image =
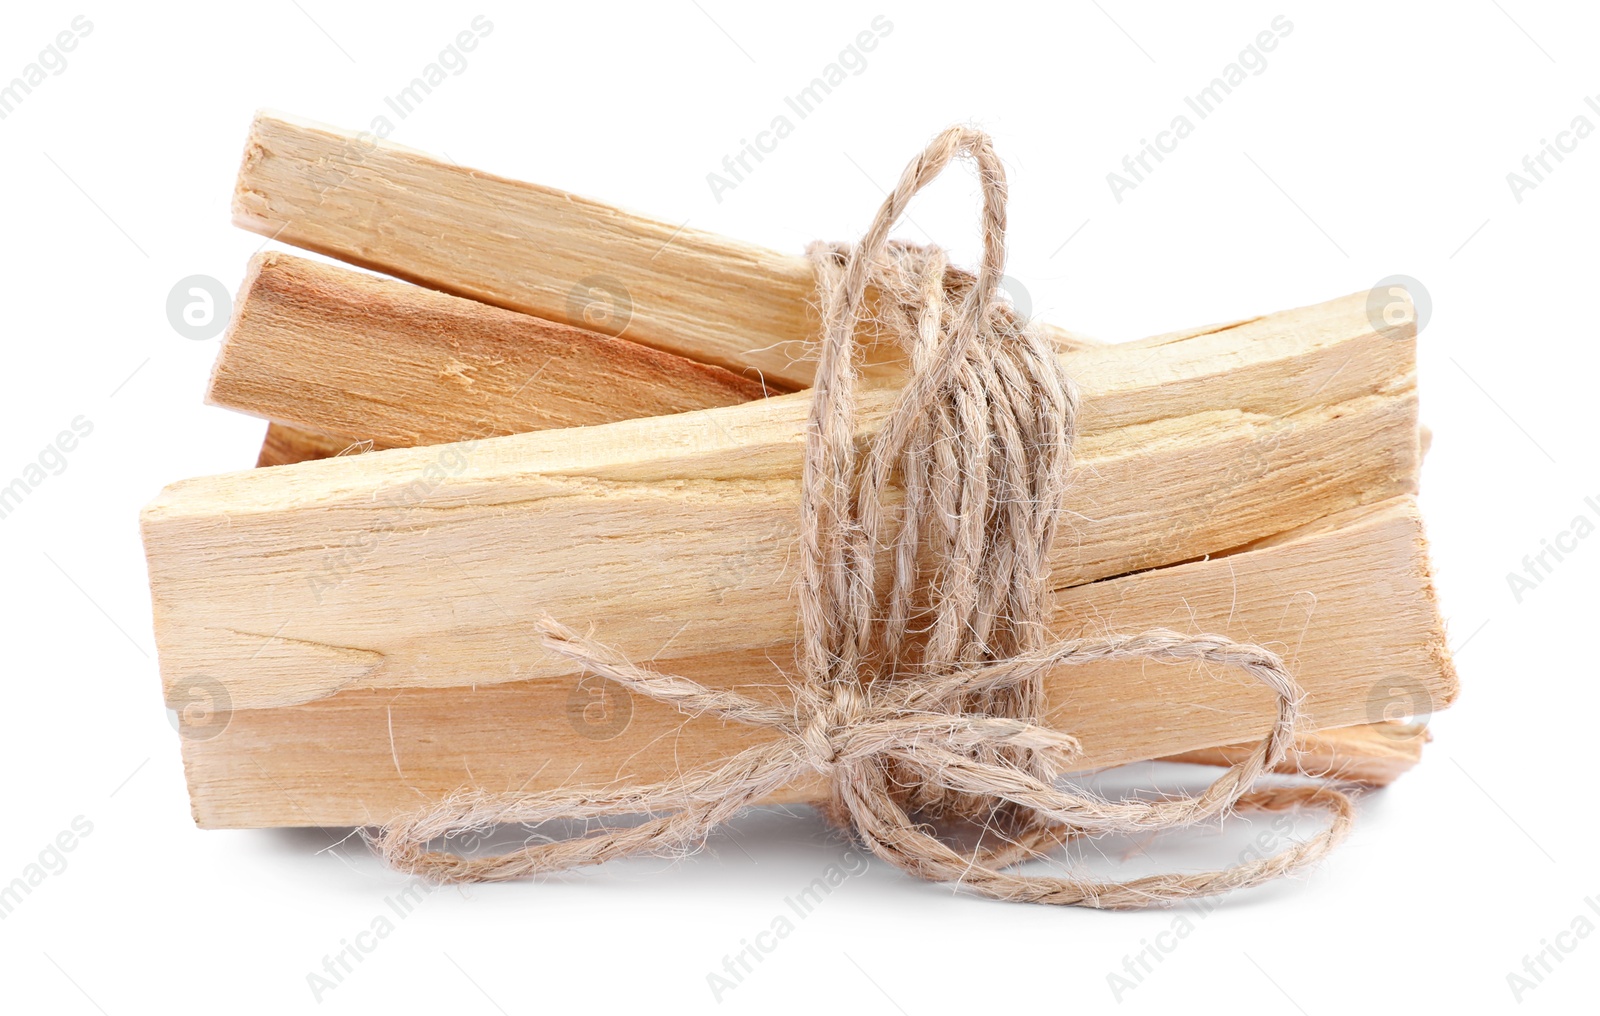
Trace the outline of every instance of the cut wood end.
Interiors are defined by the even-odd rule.
[[[427,157],[425,153],[393,141],[381,140],[367,132],[351,132],[336,126],[263,107],[254,113],[247,135],[235,186],[232,210],[234,224],[240,228],[272,235],[283,224],[272,211],[267,195],[248,186],[247,181],[256,165],[272,155],[278,141],[295,134],[310,134],[345,147],[359,145],[371,149],[380,144],[388,150],[409,152],[420,157]]]
[[[1419,511],[1418,551],[1420,568],[1420,581],[1426,598],[1438,620],[1437,632],[1428,644],[1429,655],[1435,661],[1440,673],[1440,685],[1431,694],[1426,710],[1416,710],[1415,714],[1431,713],[1452,706],[1460,694],[1460,677],[1446,635],[1446,628],[1440,607],[1437,589],[1429,562],[1427,539],[1421,528]]]
[[[244,321],[254,308],[252,297],[263,269],[275,264],[283,256],[273,250],[254,255],[248,262],[245,275],[235,296],[229,322],[223,334],[203,398],[205,404],[230,408],[217,401],[215,394],[219,381],[219,377],[225,373],[232,348],[232,339],[240,330]]]
[[[1400,523],[1404,529],[1388,529],[1392,533],[1409,534],[1408,559],[1410,576],[1416,585],[1415,607],[1411,611],[1416,630],[1423,635],[1420,647],[1432,664],[1428,681],[1420,683],[1408,678],[1404,688],[1391,689],[1390,697],[1406,716],[1426,716],[1449,707],[1458,697],[1460,686],[1459,675],[1448,642],[1445,623],[1433,574],[1423,515],[1415,497],[1407,497],[1358,509],[1253,543],[1249,549],[1282,545],[1340,528],[1364,525],[1378,527],[1388,520]],[[1370,719],[1396,719],[1400,717],[1374,715]],[[1405,601],[1413,603],[1413,596],[1408,593]],[[1374,709],[1384,710],[1381,701]]]
[[[1343,513],[1208,559],[1074,587],[1057,595],[1057,612],[1084,620],[1078,628],[1062,627],[1060,634],[1086,636],[1158,626],[1210,630],[1267,646],[1283,656],[1307,692],[1302,722],[1309,730],[1425,717],[1446,707],[1456,694],[1457,676],[1444,645],[1444,630],[1428,578],[1420,518],[1414,499],[1407,496]],[[1128,701],[1095,696],[1116,677],[1144,684],[1147,695],[1169,695],[1174,715],[1148,734],[1160,757],[1196,747],[1178,740],[1236,689],[1239,696],[1229,705],[1253,716],[1243,727],[1258,737],[1270,727],[1271,695],[1221,668],[1190,665],[1167,670],[1129,661],[1087,677],[1070,669],[1051,675],[1052,724],[1079,735],[1087,752],[1104,765],[1138,760],[1126,748],[1125,731],[1141,717],[1124,709]],[[1192,681],[1203,674],[1212,682],[1209,700],[1201,705],[1190,700]]]

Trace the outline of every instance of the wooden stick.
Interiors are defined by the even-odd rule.
[[[253,258],[211,378],[207,401],[261,416],[321,436],[320,449],[364,442],[375,448],[404,447],[562,427],[581,426],[737,404],[765,396],[759,384],[727,371],[621,340],[386,279],[270,251]]]
[[[197,822],[204,827],[382,824],[460,788],[545,790],[563,786],[653,782],[721,759],[774,735],[771,731],[688,717],[645,699],[630,699],[598,678],[568,675],[465,687],[449,683],[382,689],[360,684],[304,705],[226,711],[210,677],[180,682],[178,705],[204,689],[213,709],[183,723],[186,768]],[[1427,574],[1424,544],[1413,499],[1403,498],[1336,517],[1238,553],[1078,587],[1058,594],[1053,621],[1060,635],[1142,630],[1156,624],[1259,640],[1284,654],[1307,692],[1307,729],[1360,723],[1376,718],[1374,689],[1404,687],[1430,712],[1447,706],[1457,690]],[[1097,768],[1258,738],[1271,723],[1272,697],[1234,672],[1133,662],[1059,668],[1047,678],[1050,724],[1082,739],[1085,768]],[[735,687],[781,702],[788,693],[781,673],[791,648],[773,647],[679,658],[661,665],[717,687]],[[816,801],[823,789],[813,781],[778,794],[779,801]],[[480,607],[438,596],[432,612],[470,615]],[[530,658],[534,637],[526,633],[513,652]],[[446,661],[451,648],[434,642],[422,648]],[[598,616],[601,636],[611,627]]]
[[[1424,722],[1401,723],[1385,721],[1330,729],[1300,735],[1291,754],[1277,769],[1281,772],[1324,777],[1376,787],[1386,786],[1420,762],[1423,747],[1431,738]],[[1183,753],[1168,757],[1165,761],[1228,767],[1241,760],[1256,745],[1244,743]]]
[[[807,261],[682,226],[659,222],[568,193],[464,168],[386,141],[278,114],[261,111],[252,126],[235,191],[235,223],[276,239],[458,295],[548,319],[600,330],[705,363],[721,365],[783,391],[810,385],[810,347],[819,329],[812,269]],[[1041,325],[1064,350],[1084,344],[1071,333]],[[878,350],[868,373],[894,372],[892,353]]]
[[[669,417],[368,454],[177,483],[144,511],[144,527],[163,673],[170,687],[197,672],[215,672],[240,708],[294,704],[355,687],[467,686],[559,675],[565,665],[528,645],[526,621],[546,611],[568,622],[601,619],[605,639],[639,659],[782,645],[795,638],[794,571],[800,449],[806,425],[806,394]],[[1360,296],[1158,345],[1105,346],[1068,355],[1085,396],[1067,526],[1056,541],[1054,581],[1062,587],[1223,551],[1335,512],[1415,490],[1417,451],[1411,341],[1373,334]],[[863,434],[870,433],[895,395],[891,390],[862,392]]]
[[[368,441],[336,437],[275,422],[270,421],[256,463],[257,467],[284,465],[369,451],[373,448]]]

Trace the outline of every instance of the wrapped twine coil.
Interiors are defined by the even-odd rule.
[[[1290,749],[1303,694],[1276,653],[1217,635],[1186,635],[1164,629],[1055,642],[1047,631],[1048,557],[1067,485],[1079,398],[1052,347],[994,297],[1004,270],[1005,173],[987,135],[956,126],[940,134],[907,168],[858,245],[812,245],[823,313],[823,333],[805,443],[801,495],[800,639],[791,707],[782,707],[639,666],[548,616],[538,621],[545,646],[586,670],[682,711],[782,731],[786,736],[744,751],[718,766],[645,787],[461,794],[369,835],[376,850],[394,868],[440,882],[506,880],[644,854],[673,855],[694,848],[737,812],[818,771],[830,781],[827,813],[880,857],[911,874],[1005,900],[1122,908],[1162,905],[1267,882],[1316,863],[1349,832],[1354,808],[1349,796],[1323,783],[1252,789]],[[1198,794],[1167,799],[1110,801],[1057,785],[1080,751],[1075,738],[1043,725],[1043,675],[1056,666],[1126,658],[1219,664],[1243,670],[1277,696],[1274,726],[1250,753]],[[1235,810],[1280,811],[1303,806],[1329,812],[1326,830],[1275,855],[1214,871],[1154,875],[1120,882],[1009,870],[1079,834],[1140,833],[1186,827]],[[887,241],[910,199],[960,154],[975,160],[982,186],[982,259],[977,276],[952,268],[940,248]],[[870,289],[876,331],[902,347],[910,377],[879,432],[858,448],[854,352]],[[471,827],[641,815],[645,821],[527,845],[506,854],[469,857],[427,848],[431,841]],[[981,827],[977,846],[958,848],[945,829]]]

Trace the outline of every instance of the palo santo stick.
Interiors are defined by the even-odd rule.
[[[368,442],[349,438],[339,438],[270,421],[256,462],[257,467],[283,465],[369,451],[372,447]]]
[[[349,445],[366,440],[375,448],[404,447],[562,427],[582,426],[738,404],[765,396],[760,385],[721,368],[698,363],[632,343],[402,283],[270,251],[253,257],[211,379],[208,402],[248,412]]]
[[[686,716],[644,698],[630,698],[600,679],[570,675],[506,683],[379,690],[353,687],[316,702],[206,716],[202,725],[183,727],[186,768],[196,821],[203,827],[361,825],[385,822],[467,786],[492,791],[655,781],[720,760],[775,735],[771,731]],[[1402,686],[1435,711],[1454,699],[1456,684],[1427,575],[1424,543],[1413,498],[1403,498],[1348,513],[1234,554],[1082,586],[1057,594],[1051,625],[1059,635],[1137,630],[1160,625],[1258,640],[1282,653],[1307,692],[1306,727],[1338,726],[1369,720],[1373,687]],[[1096,768],[1260,737],[1272,722],[1272,696],[1237,673],[1217,668],[1130,662],[1058,668],[1047,677],[1048,723],[1082,739],[1084,768]],[[788,694],[780,672],[788,646],[681,658],[661,665],[714,687],[735,687],[779,701]],[[813,782],[787,788],[775,801],[817,801],[823,788]],[[526,633],[521,652],[531,655],[536,639]],[[436,611],[456,609],[441,597]]]
[[[1377,787],[1388,785],[1420,762],[1423,747],[1430,738],[1425,724],[1385,721],[1317,731],[1299,735],[1292,751],[1278,768],[1280,772],[1318,776]],[[1218,766],[1233,766],[1255,748],[1254,744],[1243,743],[1221,747],[1196,750],[1168,757],[1165,761]]]
[[[180,482],[145,509],[144,526],[163,675],[170,691],[198,672],[215,674],[240,708],[307,702],[346,689],[488,684],[567,674],[567,665],[530,644],[526,624],[543,611],[573,623],[600,618],[607,642],[640,659],[793,644],[797,622],[791,590],[800,465],[808,398],[804,393],[714,410],[451,445],[396,450]],[[1104,346],[1066,355],[1085,397],[1067,520],[1052,557],[1057,588],[1219,552],[1335,512],[1414,490],[1418,456],[1411,340],[1373,334],[1361,295],[1159,345]],[[863,435],[880,421],[895,393],[878,389],[861,393]]]
[[[810,262],[690,228],[659,222],[572,194],[457,166],[398,145],[284,115],[261,112],[252,125],[233,201],[235,223],[276,239],[442,290],[554,321],[596,328],[697,361],[720,365],[785,390],[808,386],[812,375],[808,348],[819,330]],[[1071,333],[1041,325],[1063,350],[1084,344]]]

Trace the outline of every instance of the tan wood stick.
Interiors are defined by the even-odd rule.
[[[1293,751],[1277,769],[1281,772],[1325,777],[1376,787],[1386,786],[1420,762],[1423,748],[1430,738],[1426,725],[1420,722],[1402,723],[1385,721],[1322,730],[1299,735]],[[1190,751],[1168,757],[1166,761],[1217,766],[1232,766],[1242,759],[1256,746],[1248,742],[1228,746]]]
[[[683,226],[660,222],[562,191],[467,169],[396,144],[284,115],[261,111],[252,125],[233,201],[235,223],[276,239],[455,294],[556,321],[593,328],[699,361],[723,366],[789,391],[810,384],[809,348],[818,330],[813,273],[808,261]],[[1076,335],[1041,324],[1064,350],[1083,344]]]
[[[725,370],[610,337],[399,282],[270,251],[253,257],[211,378],[207,401],[262,416],[327,439],[310,446],[324,449],[364,442],[375,448],[404,447],[562,427],[581,426],[737,404],[765,396],[760,384]]]
[[[431,444],[544,429],[586,425],[728,405],[769,395],[760,385],[723,370],[599,335],[418,287],[274,251],[253,258],[211,376],[208,402],[272,420],[258,465],[278,465],[359,451]],[[1159,335],[1139,345],[1149,349],[1248,323]]]
[[[640,659],[791,643],[798,623],[790,601],[805,393],[713,410],[450,445],[396,450],[180,482],[145,510],[144,525],[163,674],[170,687],[198,672],[216,673],[239,707],[284,705],[321,698],[345,688],[488,684],[565,673],[565,665],[528,644],[527,621],[545,611],[565,620],[601,619],[605,641]],[[1229,549],[1344,509],[1415,490],[1417,453],[1412,341],[1373,334],[1360,296],[1159,344],[1097,347],[1066,355],[1085,397],[1068,523],[1056,541],[1054,582],[1063,587]],[[869,433],[895,393],[863,392],[863,425]]]
[[[257,467],[275,466],[370,451],[372,447],[367,441],[332,436],[270,421],[256,463]]]
[[[200,674],[178,683],[174,705],[201,704],[180,714],[186,765],[196,821],[206,827],[380,824],[467,786],[492,791],[654,781],[722,759],[773,734],[708,718],[691,718],[646,699],[630,699],[598,678],[570,675],[464,687],[348,688],[315,702],[271,708],[229,710],[214,678]],[[1362,723],[1382,715],[1379,697],[1401,687],[1422,712],[1445,708],[1455,696],[1456,685],[1427,573],[1425,549],[1414,501],[1408,497],[1353,511],[1233,554],[1081,586],[1058,593],[1053,622],[1060,635],[1138,630],[1158,625],[1256,640],[1283,653],[1306,690],[1308,729]],[[1086,770],[1258,738],[1271,723],[1272,698],[1234,672],[1132,663],[1059,668],[1048,677],[1049,723],[1082,739]],[[788,648],[777,646],[676,659],[663,665],[709,685],[740,688],[781,701],[788,693],[781,672]],[[815,800],[821,788],[814,783],[789,788],[776,801]],[[439,597],[436,613],[459,608]]]

